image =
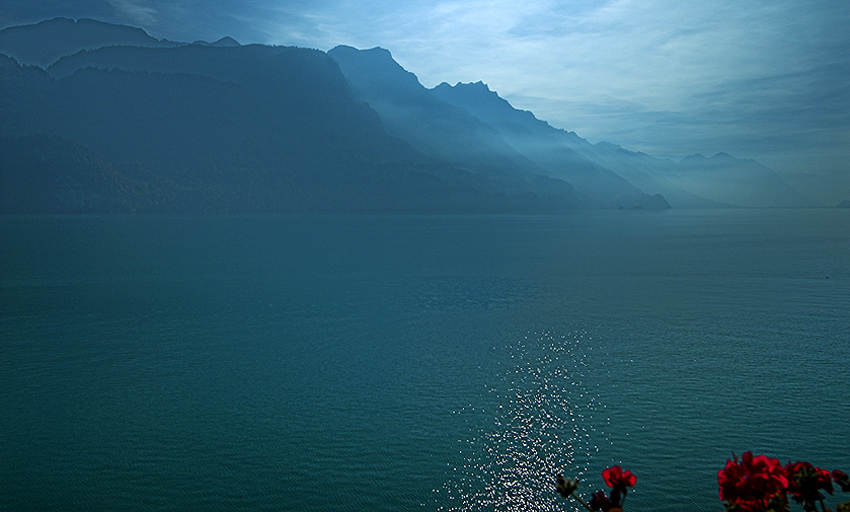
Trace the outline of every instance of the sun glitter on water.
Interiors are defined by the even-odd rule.
[[[441,502],[440,510],[459,512],[488,510],[499,511],[538,511],[561,510],[556,500],[552,482],[555,474],[567,469],[570,474],[580,477],[586,472],[589,460],[599,449],[597,443],[605,436],[596,426],[605,424],[604,406],[583,382],[588,368],[588,349],[584,348],[590,338],[585,332],[556,337],[548,331],[528,335],[517,343],[503,348],[504,370],[495,375],[488,389],[487,406],[484,411],[457,411],[470,416],[470,425],[469,439],[459,440],[459,448],[463,463],[457,467],[449,467],[449,479],[443,489],[435,491]]]

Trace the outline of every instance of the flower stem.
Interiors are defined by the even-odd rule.
[[[587,503],[586,503],[578,496],[573,492],[574,493],[570,493],[570,496],[580,503],[585,509],[591,512],[593,512],[593,508],[592,510]]]

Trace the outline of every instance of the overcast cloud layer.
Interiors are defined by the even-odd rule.
[[[517,107],[530,110],[556,127],[574,131],[593,142],[605,140],[654,155],[677,159],[690,154],[725,151],[739,157],[755,158],[778,170],[850,175],[850,5],[844,0],[723,0],[699,2],[672,0],[453,0],[363,1],[319,0],[49,0],[6,0],[0,7],[0,22],[3,26],[33,22],[57,16],[87,17],[144,27],[153,37],[184,41],[232,36],[240,42],[304,46],[328,50],[341,43],[360,48],[379,46],[389,49],[400,64],[417,75],[425,86],[482,80]]]

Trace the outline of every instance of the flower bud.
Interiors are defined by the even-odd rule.
[[[569,497],[578,487],[578,480],[572,479],[565,479],[562,474],[558,474],[556,478],[556,489],[559,494],[564,497]]]

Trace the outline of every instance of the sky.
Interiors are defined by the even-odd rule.
[[[0,5],[0,26],[30,23],[58,16],[85,17],[142,27],[153,37],[180,41],[215,40],[229,35],[241,43],[291,45],[329,50],[341,43],[363,49],[379,46],[390,50],[396,60],[428,87],[449,83],[483,81],[516,107],[531,111],[557,128],[573,131],[592,142],[609,141],[630,149],[676,160],[698,152],[707,156],[723,151],[741,158],[753,158],[781,172],[815,173],[840,178],[842,183],[850,183],[850,29],[850,3],[845,0],[558,0],[361,0],[4,0]]]

